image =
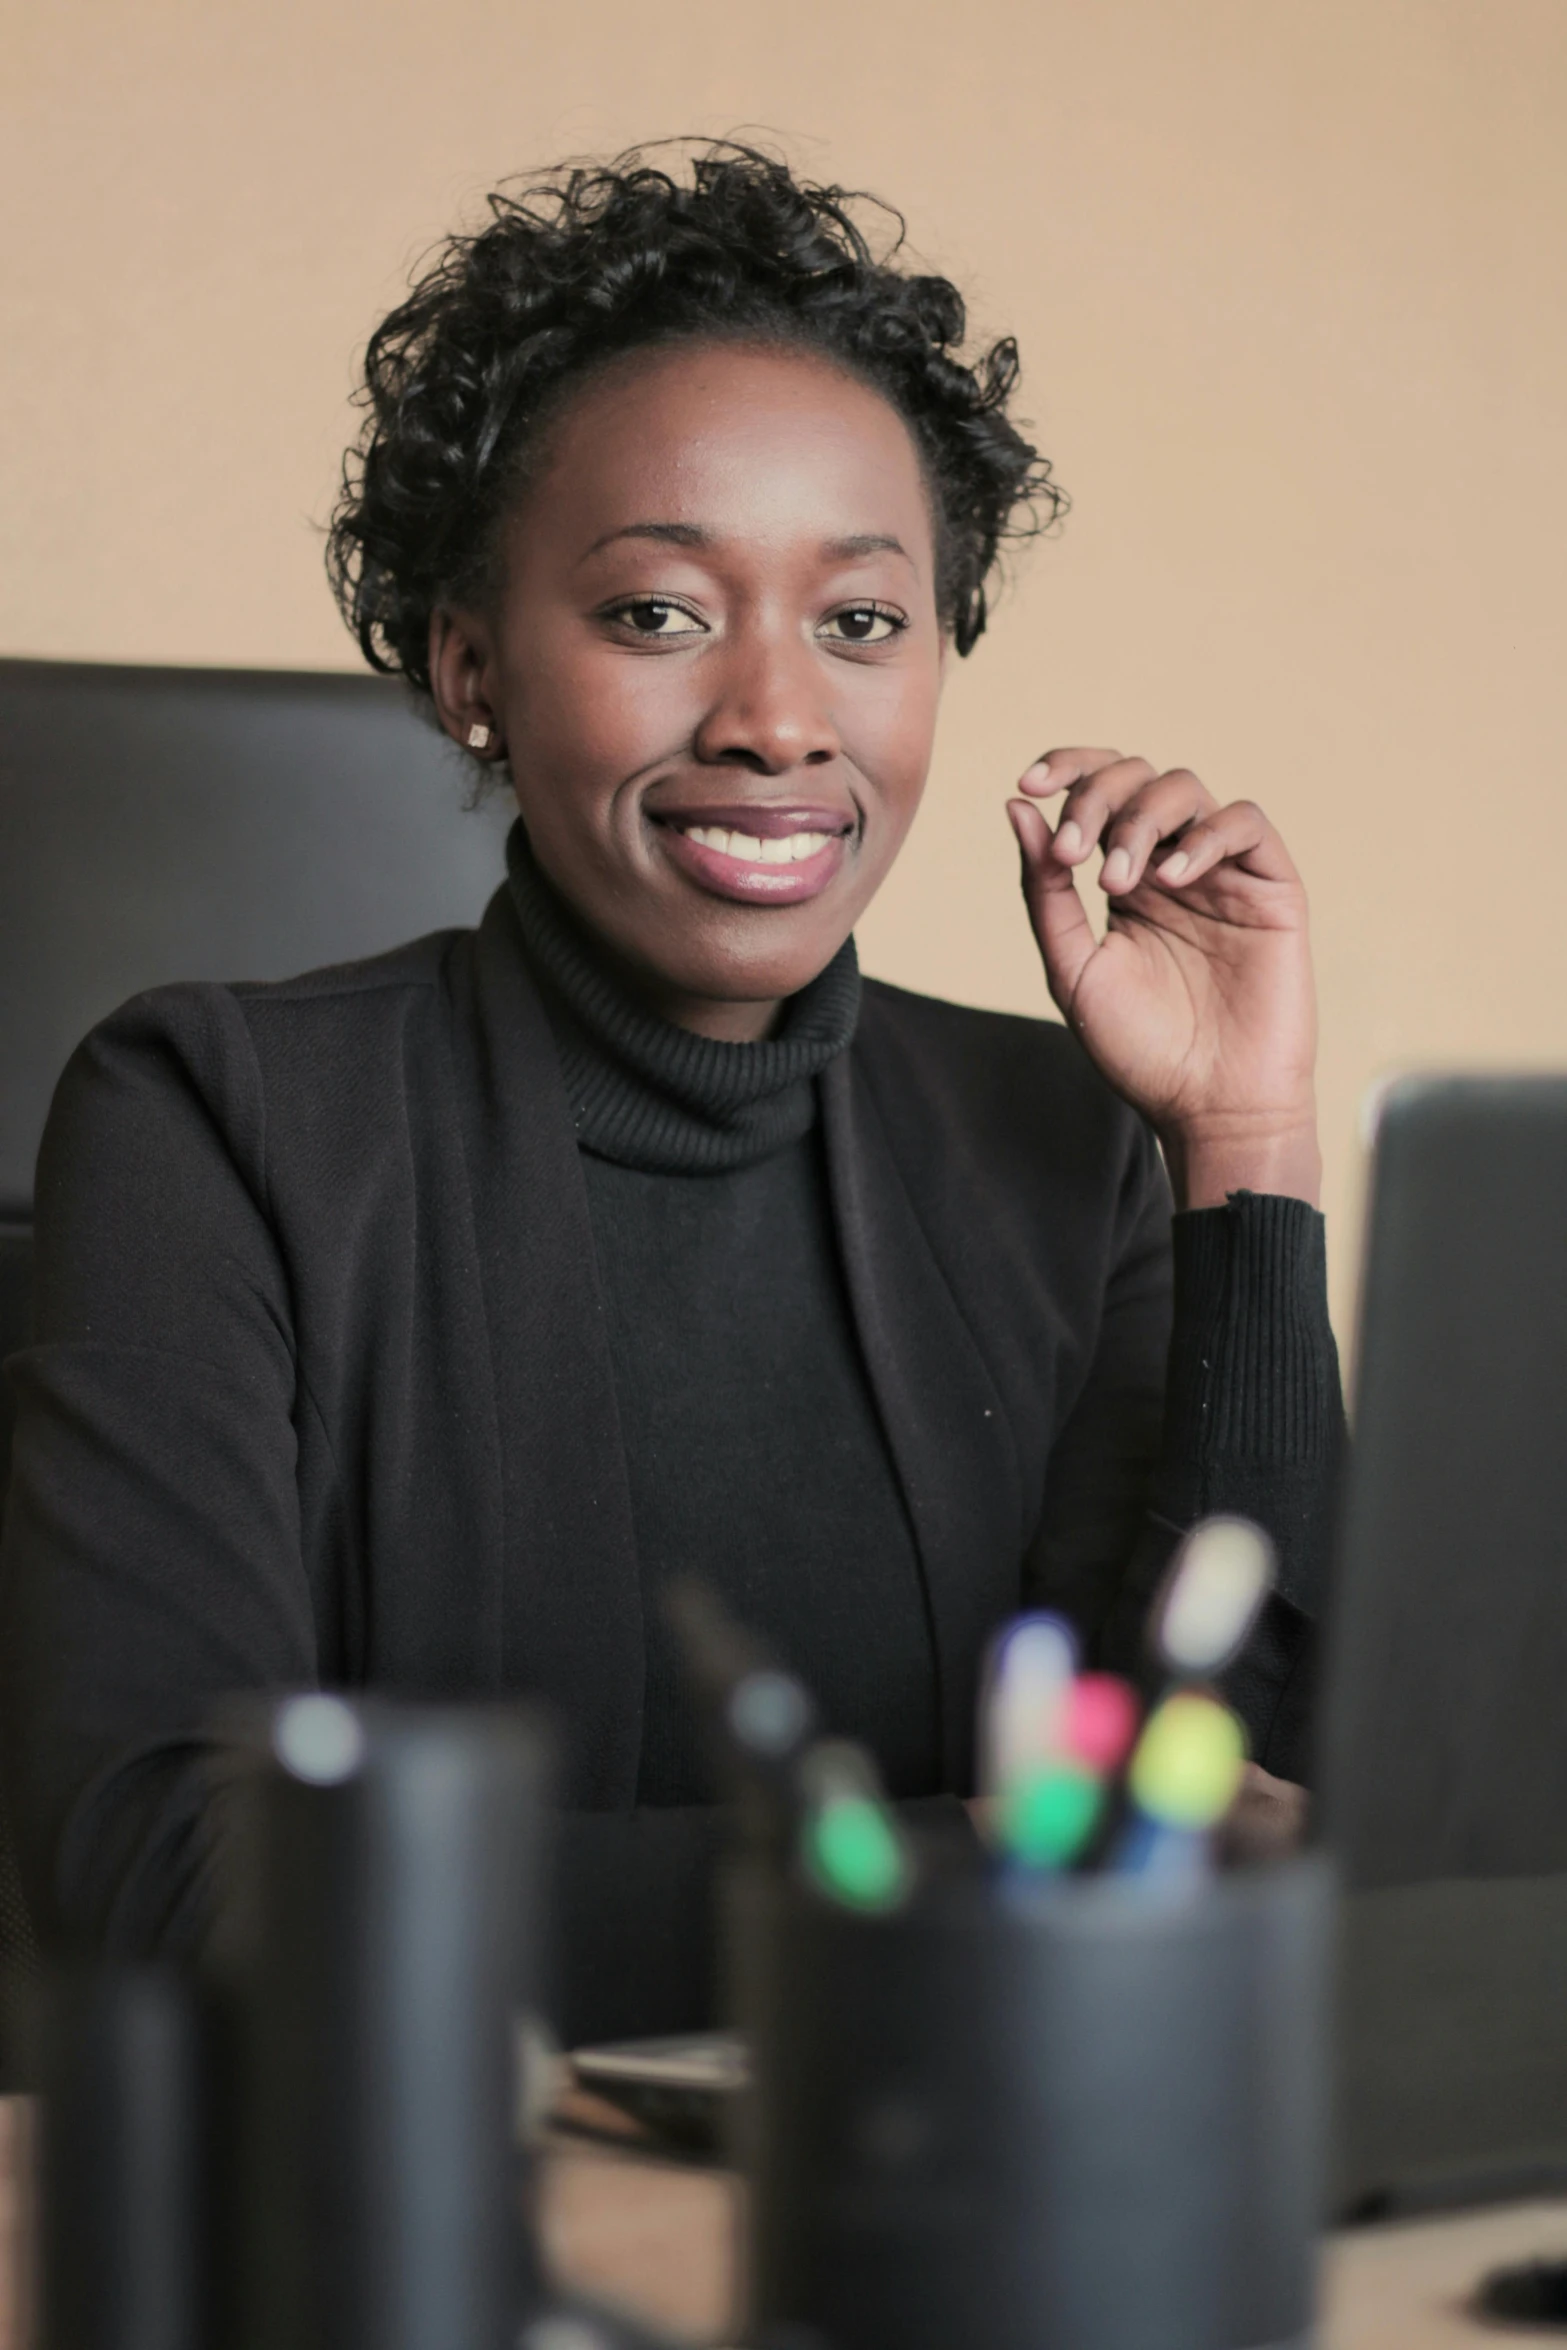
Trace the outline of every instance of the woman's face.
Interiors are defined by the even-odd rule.
[[[495,728],[542,869],[664,1016],[721,1037],[764,1035],[779,1005],[829,963],[890,867],[916,810],[928,770],[943,662],[929,502],[912,438],[894,408],[876,393],[813,355],[725,344],[688,344],[630,356],[582,389],[550,434],[544,463],[504,526],[500,593],[491,611],[436,615],[431,672],[443,721],[460,741],[476,718]]]

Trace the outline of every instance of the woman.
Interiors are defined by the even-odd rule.
[[[1262,1766],[1296,1777],[1339,1389],[1323,1294],[1306,905],[1282,842],[1250,802],[1221,808],[1193,774],[1099,748],[1050,751],[1010,801],[1028,909],[1065,1029],[861,985],[851,935],[917,811],[946,664],[978,641],[998,547],[1059,501],[1009,414],[1012,344],[965,364],[957,293],[874,254],[843,200],[745,149],[720,147],[679,180],[632,157],[494,200],[483,232],[453,240],[368,347],[365,427],[331,534],[332,579],[367,657],[426,695],[446,733],[517,793],[509,876],[478,928],[282,986],[176,987],[136,1000],[87,1039],[62,1082],[39,1164],[37,1342],[12,1365],[20,1411],[5,1549],[6,1790],[42,1925],[124,1952],[199,1946],[222,1832],[206,1724],[220,1692],[310,1683],[545,1697],[562,1723],[567,2034],[685,2027],[707,2014],[712,1794],[658,1599],[672,1572],[699,1571],[812,1682],[834,1727],[870,1740],[899,1799],[956,1816],[970,1788],[975,1671],[989,1630],[1025,1600],[1066,1608],[1105,1660],[1132,1658],[1147,1597],[1180,1526],[1217,1506],[1248,1510],[1278,1538],[1282,1589],[1230,1684]],[[1098,848],[1111,928],[1096,944],[1075,875]]]

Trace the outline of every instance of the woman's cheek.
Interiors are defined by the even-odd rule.
[[[591,681],[584,681],[581,692],[552,693],[543,705],[535,698],[522,728],[522,741],[513,743],[513,772],[546,784],[553,800],[576,806],[584,815],[610,796],[619,782],[638,771],[645,731],[607,697],[593,691]]]
[[[920,805],[929,768],[932,746],[931,734],[926,728],[905,726],[880,732],[844,747],[868,787],[868,815],[887,840],[889,860],[895,854]]]
[[[558,689],[551,694],[548,724],[550,764],[559,773],[574,776],[595,796],[645,774],[650,767],[683,755],[692,738],[699,714],[689,680],[679,675],[676,662],[622,658],[583,666],[576,675],[558,679]]]

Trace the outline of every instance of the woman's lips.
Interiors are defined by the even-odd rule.
[[[813,811],[704,811],[701,819],[660,817],[655,828],[663,847],[677,867],[708,892],[739,902],[774,906],[799,904],[819,895],[837,875],[846,855],[850,835],[841,818]]]

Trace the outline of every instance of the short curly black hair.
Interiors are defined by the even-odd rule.
[[[1049,466],[1006,414],[1020,371],[1015,341],[1005,337],[964,362],[965,303],[947,278],[899,269],[903,218],[874,199],[798,180],[783,161],[734,140],[697,144],[681,177],[634,149],[606,163],[565,165],[489,195],[487,225],[448,240],[368,342],[359,396],[366,422],[348,457],[328,536],[328,573],[341,610],[370,664],[429,692],[429,618],[442,603],[480,596],[492,582],[499,525],[538,438],[573,385],[629,350],[694,337],[774,343],[817,350],[880,391],[905,419],[921,452],[936,518],[939,611],[959,653],[968,653],[987,624],[987,586],[1004,542],[1036,534],[1066,508]],[[878,248],[855,215],[868,204],[890,225]]]

